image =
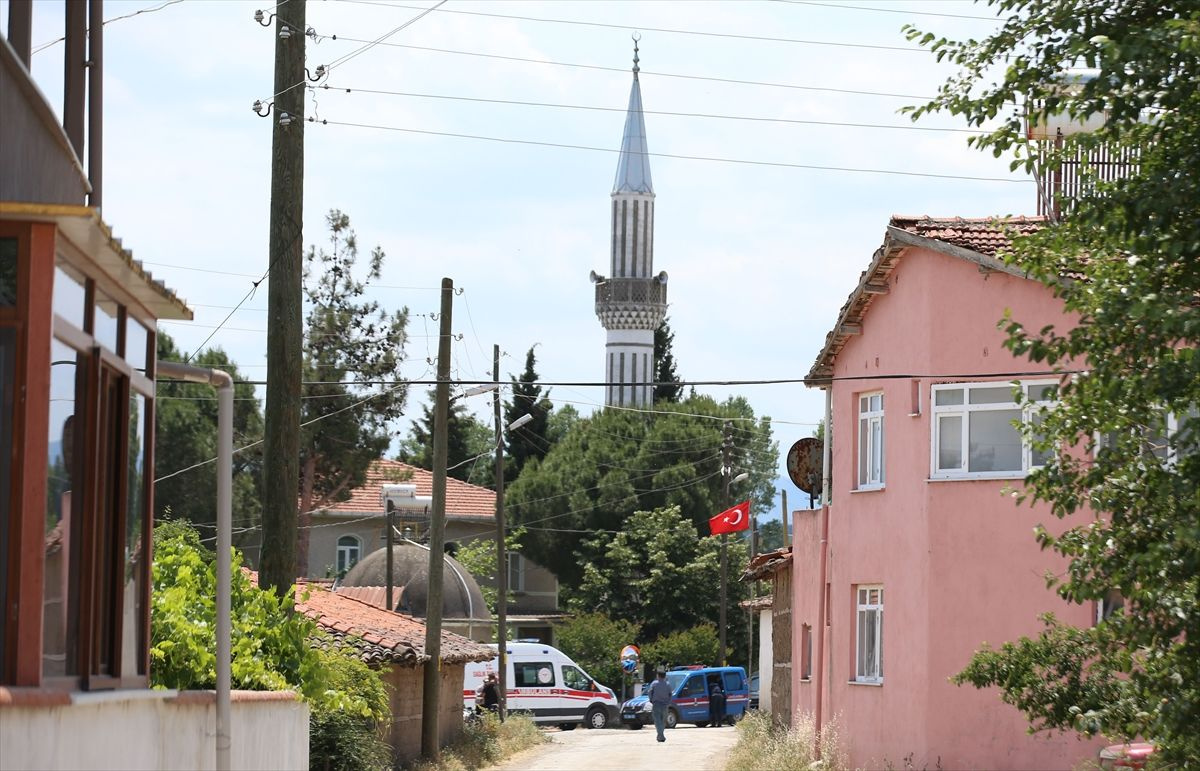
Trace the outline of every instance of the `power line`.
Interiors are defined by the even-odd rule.
[[[105,20],[102,25],[106,26],[114,22],[135,17],[139,15],[151,13],[162,10],[172,5],[182,2],[184,0],[166,0],[166,2],[154,7],[145,8],[126,14]],[[44,43],[32,50],[31,55],[34,55],[56,44],[65,40],[65,36]]]
[[[565,19],[560,19],[441,8],[440,4],[433,9],[445,13],[483,17],[600,28],[732,39],[765,42],[896,51],[903,52],[925,52],[920,48],[914,47],[790,38],[672,28],[665,28]],[[336,0],[340,2],[414,10],[424,10],[419,7],[376,0]]]
[[[911,177],[1024,184],[1031,184],[1031,180],[895,170],[804,164],[780,161],[767,161],[651,152],[645,156],[652,157],[769,167],[870,174],[880,174]],[[521,145],[592,151],[612,154],[623,152],[618,148],[611,148],[470,134],[341,121],[319,120],[309,117],[308,122],[324,125],[349,127],[466,139]]]
[[[914,125],[867,123],[805,119],[796,119],[720,114],[651,110],[641,110],[643,114],[664,116],[732,120],[753,122],[862,128],[978,134],[978,130],[968,129]],[[513,100],[383,90],[375,89],[334,87],[325,82],[319,88],[348,94],[361,93],[381,95],[508,105],[625,113],[628,108]]]
[[[652,76],[742,85],[812,91],[924,101],[929,101],[933,96],[894,93],[832,87],[816,86],[685,74],[661,72],[640,68],[640,77]],[[421,51],[508,61],[584,69],[629,74],[629,68],[589,64],[561,62],[550,60],[529,58],[388,42],[383,42],[378,45]],[[318,37],[355,43],[365,43],[371,41],[333,34],[329,36],[318,35]]]
[[[202,272],[244,278],[255,278],[258,274],[249,274],[211,269],[199,268],[191,266],[149,261],[143,261],[143,265]],[[440,291],[439,287],[431,286],[391,285],[369,283],[369,288],[405,290],[436,290]],[[230,307],[228,306],[207,306],[211,307]]]
[[[997,17],[911,10],[907,9],[860,6],[828,2],[817,2],[813,0],[771,0],[777,2],[799,5],[819,6],[845,10],[855,10],[902,14],[908,16],[918,15],[925,16],[990,21],[995,22],[1001,20]]]

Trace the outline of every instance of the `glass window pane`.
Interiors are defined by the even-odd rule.
[[[64,263],[56,265],[52,299],[52,308],[55,313],[83,331],[85,325],[84,320],[86,308],[85,303],[86,298],[85,289],[86,280],[82,273]]]
[[[884,480],[883,461],[883,433],[882,420],[874,419],[872,425],[872,470],[871,481],[874,483],[882,484]]]
[[[995,404],[1014,403],[1013,386],[1006,384],[993,387],[972,387],[969,391],[969,404]]]
[[[146,551],[143,535],[147,482],[145,472],[146,446],[146,397],[132,392],[129,407],[129,441],[127,471],[127,494],[122,635],[122,675],[144,674],[142,652],[145,644],[145,631],[143,621],[143,597],[145,582],[144,563]]]
[[[872,411],[881,411],[883,408],[882,404],[883,402],[883,398],[882,394],[877,394],[870,397],[870,407]]]
[[[133,369],[140,371],[144,373],[146,368],[148,335],[147,329],[139,322],[130,316],[127,316],[126,323],[125,352],[123,356]]]
[[[1035,447],[1031,447],[1031,467],[1038,467],[1043,466],[1053,454],[1051,450],[1044,451],[1040,450]],[[1037,428],[1041,425],[1043,419],[1041,415],[1035,413],[1031,415],[1031,424],[1035,431],[1035,436],[1041,436],[1037,432]]]
[[[1042,384],[1040,385],[1032,385],[1028,387],[1029,398],[1034,401],[1051,401],[1057,398],[1057,385],[1053,384]]]
[[[93,335],[98,343],[113,352],[118,352],[118,306],[116,301],[97,289],[95,295],[95,306]]]
[[[77,421],[76,402],[84,387],[85,357],[59,341],[53,340],[51,354],[47,487],[44,544],[42,673],[46,678],[78,674],[78,657],[76,647],[79,637],[79,586],[78,561],[81,550],[79,520],[81,499],[75,492],[77,483],[82,479],[80,472],[83,440],[82,418]]]
[[[962,466],[962,415],[953,415],[938,418],[938,437],[937,470],[959,470]]]
[[[859,485],[863,485],[867,483],[868,477],[868,459],[869,437],[869,421],[865,420],[859,420],[859,426],[860,430],[859,435],[859,450],[858,454],[859,464],[858,481]]]
[[[993,472],[1010,471],[1017,472],[1022,469],[1022,442],[1019,433],[1012,423],[1020,418],[1020,411],[1015,409],[972,412],[969,418],[969,447],[968,472]]]
[[[959,405],[963,404],[963,389],[940,389],[934,391],[935,405]]]
[[[0,241],[0,306],[15,306],[17,301],[18,279],[18,240],[14,237],[2,237]]]

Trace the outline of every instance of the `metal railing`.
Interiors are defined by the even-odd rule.
[[[667,301],[667,285],[656,278],[609,278],[595,286],[595,302],[597,306],[615,303],[623,303],[665,305]]]

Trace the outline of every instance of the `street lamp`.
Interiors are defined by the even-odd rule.
[[[722,533],[720,548],[720,582],[719,639],[721,662],[722,667],[727,665],[726,630],[728,569],[727,550],[728,533]],[[750,475],[744,471],[732,477],[733,468],[725,464],[722,468],[724,505],[727,509],[731,505],[730,492],[730,485],[743,481]]]

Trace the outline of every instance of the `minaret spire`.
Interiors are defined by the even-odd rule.
[[[649,406],[653,403],[654,359],[654,332],[661,325],[666,313],[666,272],[653,275],[653,248],[655,195],[652,184],[639,78],[639,34],[635,33],[631,89],[615,180],[611,195],[612,207],[611,258],[609,279],[592,272],[592,280],[596,283],[595,310],[607,333],[606,356],[606,406]]]

